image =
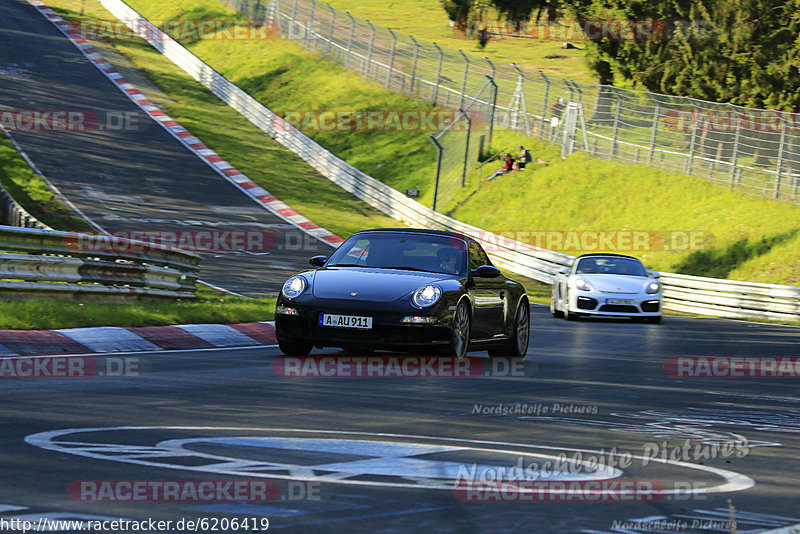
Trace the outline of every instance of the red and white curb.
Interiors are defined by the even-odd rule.
[[[41,0],[26,0],[32,5],[64,34],[81,52],[96,67],[141,109],[219,174],[273,214],[297,227],[302,231],[330,245],[337,246],[342,242],[342,238],[323,228],[299,213],[254,182],[212,150],[191,133],[149,100],[135,87],[113,68],[109,61],[81,36],[81,32],[72,27]]]
[[[102,327],[31,331],[27,330],[0,330],[0,357],[12,357],[46,355],[140,352],[158,352],[172,350],[185,350],[276,345],[274,322],[250,322],[233,324],[203,324],[145,327]]]

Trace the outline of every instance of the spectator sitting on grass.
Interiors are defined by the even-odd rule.
[[[510,172],[515,169],[515,161],[511,155],[512,154],[506,153],[504,159],[504,166],[496,172],[487,178],[486,180],[491,180],[500,175]]]
[[[529,163],[533,160],[529,150],[525,149],[522,145],[517,146],[520,150],[520,155],[517,161],[518,170],[521,170],[525,168],[527,163]]]

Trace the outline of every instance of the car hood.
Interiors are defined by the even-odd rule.
[[[654,279],[648,277],[604,274],[583,274],[577,275],[585,280],[597,291],[608,293],[640,293],[645,291],[645,285]]]
[[[345,267],[339,268],[334,267],[317,270],[314,275],[312,293],[315,297],[320,298],[343,299],[376,302],[390,302],[398,299],[424,285],[441,281],[449,276],[425,272],[407,271],[388,269],[349,268]],[[353,296],[353,292],[358,294]]]

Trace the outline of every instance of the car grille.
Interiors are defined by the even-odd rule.
[[[587,297],[577,297],[577,308],[587,310],[592,310],[596,308],[599,302],[595,299]]]
[[[635,306],[627,305],[618,305],[606,304],[600,307],[599,311],[607,312],[630,313],[639,313],[639,309]]]

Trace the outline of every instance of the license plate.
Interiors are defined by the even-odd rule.
[[[611,298],[607,299],[607,304],[616,305],[635,305],[635,300],[631,299],[626,299]]]
[[[319,325],[323,326],[360,329],[372,329],[372,317],[343,315],[327,314],[319,314]]]

